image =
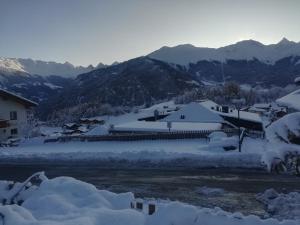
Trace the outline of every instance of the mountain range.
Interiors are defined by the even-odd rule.
[[[0,57],[0,72],[22,72],[34,75],[48,76],[55,75],[65,77],[73,77],[79,74],[85,73],[95,69],[100,68],[106,66],[100,62],[96,67],[90,65],[86,67],[80,66],[75,66],[68,62],[62,63],[42,61],[40,60],[25,59],[19,58],[8,58]]]
[[[69,63],[44,62],[39,60],[25,59],[0,58],[0,88],[8,89],[40,103],[49,112],[51,107],[57,109],[61,109],[82,103],[97,104],[108,103],[114,106],[121,105],[131,106],[151,103],[155,101],[167,99],[182,94],[187,91],[206,85],[215,85],[229,81],[233,81],[243,84],[247,84],[253,87],[259,85],[268,87],[273,86],[285,86],[292,83],[296,77],[300,77],[300,44],[283,38],[278,44],[267,45],[251,40],[242,41],[235,44],[219,48],[202,48],[189,45],[181,45],[173,47],[163,47],[146,56],[133,59],[120,63],[115,63],[109,66],[101,64],[97,66],[77,67]]]
[[[177,64],[186,65],[200,61],[206,60],[207,61],[214,61],[225,62],[228,60],[251,60],[256,59],[264,63],[273,64],[277,61],[283,58],[291,56],[300,56],[300,43],[290,41],[284,38],[276,44],[265,45],[257,41],[253,40],[246,40],[238,42],[234,44],[223,47],[217,48],[212,48],[196,47],[190,44],[180,45],[173,47],[163,47],[153,52],[148,55],[149,57],[168,62]]]

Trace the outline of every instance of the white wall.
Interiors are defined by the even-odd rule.
[[[19,129],[18,130],[18,134],[13,136],[14,137],[22,137],[24,134],[27,124],[27,110],[25,106],[8,98],[4,98],[0,97],[0,119],[8,120],[10,125],[9,127],[5,128],[0,128],[0,141],[2,141],[6,139],[11,136],[11,130],[15,128]],[[17,113],[17,120],[10,120],[10,112],[12,111],[16,111]]]

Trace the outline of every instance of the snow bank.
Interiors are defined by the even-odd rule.
[[[160,167],[168,167],[172,168],[185,167],[189,168],[196,167],[219,167],[242,168],[263,168],[260,160],[263,149],[261,147],[262,140],[245,139],[242,154],[236,151],[226,152],[221,147],[211,147],[206,140],[191,139],[189,140],[169,140],[122,142],[78,142],[37,144],[29,144],[23,143],[18,147],[2,148],[0,152],[0,161],[6,162],[34,163],[49,162],[53,163],[68,162],[95,162],[102,166],[107,167],[123,166],[128,167],[147,167],[151,166]]]
[[[288,219],[293,219],[300,220],[300,193],[298,192],[293,192],[286,194],[281,193],[277,193],[274,189],[269,189],[262,193],[261,193],[257,195],[257,199],[266,205],[267,211],[270,215],[272,217],[279,219],[285,218]]]
[[[3,220],[6,225],[85,225],[184,225],[215,225],[217,224],[228,225],[294,225],[299,224],[299,220],[279,221],[275,219],[271,219],[263,220],[256,216],[244,216],[240,213],[229,213],[217,208],[213,209],[203,208],[199,208],[178,202],[155,202],[156,209],[153,215],[148,215],[144,212],[129,207],[134,200],[134,195],[130,193],[117,194],[103,190],[99,190],[92,185],[67,177],[59,177],[53,179],[45,180],[41,183],[40,187],[24,198],[24,202],[21,206],[15,205],[10,205],[0,206],[0,221]]]

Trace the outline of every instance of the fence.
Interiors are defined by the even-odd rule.
[[[150,133],[115,133],[108,135],[94,135],[88,136],[90,135],[70,136],[62,136],[60,137],[47,139],[44,141],[45,143],[54,142],[83,141],[87,141],[91,142],[96,141],[134,141],[145,140],[178,139],[185,139],[204,138],[208,138],[210,133],[220,131],[225,133],[229,136],[232,136],[238,134],[238,129],[224,129],[222,130],[212,130],[190,131],[182,131],[172,132]]]

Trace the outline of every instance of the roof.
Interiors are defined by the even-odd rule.
[[[115,131],[127,131],[134,132],[132,131],[141,132],[169,132],[168,123],[166,122],[157,121],[155,122],[137,121],[133,121],[135,122],[131,122],[117,125],[114,128]],[[179,122],[172,122],[171,127],[171,131],[191,131],[212,130],[219,130],[223,127],[221,123],[201,123]]]
[[[238,118],[238,110],[234,109],[232,109],[227,113],[220,111],[216,111],[216,106],[222,107],[221,106],[214,102],[210,100],[208,100],[206,101],[200,102],[199,104],[204,107],[210,111],[211,111],[218,115],[231,117],[234,118]],[[262,120],[261,118],[258,114],[249,112],[241,111],[240,112],[240,118],[246,120],[256,122],[260,122],[261,124]]]
[[[219,105],[216,103],[210,100],[201,100],[199,101],[198,102],[198,103],[206,108],[212,110],[210,109],[214,109],[215,110]]]
[[[1,97],[13,99],[15,101],[26,106],[27,107],[31,107],[39,105],[35,102],[18,95],[8,91],[0,88],[0,95]]]
[[[283,97],[276,100],[277,103],[283,106],[295,109],[295,110],[300,111],[300,89],[297,90]]]
[[[239,118],[241,119],[250,121],[255,122],[262,123],[262,119],[261,118],[257,113],[253,113],[244,111],[240,111],[240,115],[238,115],[238,110],[234,109],[235,110],[231,110],[233,111],[228,113],[220,112],[216,112],[220,115],[234,118]]]
[[[272,107],[273,106],[269,103],[257,103],[252,106],[252,107],[259,108],[266,108],[267,109]]]
[[[160,121],[181,122],[191,122],[210,123],[221,123],[225,121],[222,117],[208,109],[198,103],[196,103],[192,102],[184,107],[168,116],[162,120]]]

